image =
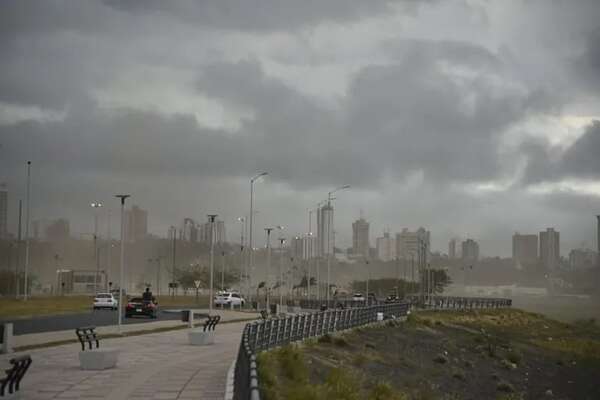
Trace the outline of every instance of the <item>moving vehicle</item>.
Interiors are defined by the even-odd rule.
[[[222,306],[244,306],[245,300],[238,293],[232,292],[227,292],[216,295],[214,299],[214,304]]]
[[[395,294],[389,294],[385,300],[385,303],[394,303],[399,301],[399,299],[397,295]]]
[[[145,300],[141,297],[136,297],[130,299],[126,306],[125,313],[125,317],[128,318],[138,315],[147,316],[154,319],[157,318],[158,308],[158,302],[155,301],[155,299],[151,300]]]
[[[117,310],[118,306],[118,299],[111,293],[97,293],[94,299],[93,304],[93,310],[104,308],[108,308],[113,310]]]
[[[352,298],[353,301],[366,301],[366,300],[362,293],[354,293],[353,297]]]

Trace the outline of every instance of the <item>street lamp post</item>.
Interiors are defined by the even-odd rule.
[[[350,188],[350,185],[344,185],[333,190],[328,193],[328,208],[327,239],[327,286],[326,290],[327,290],[326,296],[327,304],[329,305],[330,296],[331,262],[331,253],[330,242],[332,229],[333,219],[332,211],[331,206],[332,194],[338,191]]]
[[[278,287],[279,295],[279,305],[281,311],[283,307],[283,293],[281,289],[282,289],[283,281],[283,246],[285,242],[285,238],[281,237],[279,238],[280,244],[280,255],[279,276],[279,283]]]
[[[248,291],[249,296],[248,297],[250,301],[250,289],[251,283],[249,271],[252,271],[253,267],[253,254],[254,250],[253,243],[253,217],[254,213],[253,208],[253,185],[255,181],[263,176],[269,175],[267,172],[262,172],[251,178],[250,183],[250,212],[249,235],[249,248],[250,252],[248,258],[248,267],[246,271],[246,275]],[[257,305],[258,303],[258,297],[257,299]]]
[[[124,247],[125,237],[125,220],[124,216],[125,212],[125,200],[131,196],[127,194],[122,194],[120,195],[116,195],[115,197],[119,198],[121,203],[121,237],[120,260],[120,271],[119,292],[118,315],[118,332],[121,333],[122,318],[123,298],[123,291],[124,283],[123,285],[124,265],[125,251]]]
[[[103,206],[102,203],[97,202],[93,202],[89,205],[94,209],[94,232],[93,236],[94,248],[94,254],[96,266],[96,272],[94,282],[95,292],[98,293],[98,289],[99,267],[99,262],[98,239],[98,212],[97,210]]]
[[[266,309],[268,313],[270,312],[269,295],[269,280],[271,261],[271,256],[270,235],[274,228],[265,228],[265,230],[267,234],[267,263],[265,277],[266,302]]]
[[[214,263],[214,243],[215,239],[214,230],[214,223],[217,216],[216,214],[208,214],[209,221],[211,225],[211,231],[210,254],[210,267],[209,300],[209,314],[212,314],[213,304],[213,285]]]
[[[225,289],[224,282],[225,284],[225,251],[222,251],[221,253],[222,257],[221,284],[221,290],[224,291]]]
[[[24,301],[26,301],[28,297],[28,274],[30,257],[29,256],[29,248],[30,240],[29,236],[30,214],[30,203],[31,181],[31,161],[27,161],[27,181],[26,204],[26,215],[25,240],[26,238],[25,247],[25,254],[24,277]]]

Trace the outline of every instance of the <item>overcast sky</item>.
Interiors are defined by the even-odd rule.
[[[165,236],[168,227],[190,217],[204,222],[207,213],[217,213],[227,221],[229,239],[238,238],[237,216],[249,214],[249,178],[259,171],[269,171],[269,177],[256,185],[257,235],[262,243],[264,226],[284,225],[291,236],[308,230],[308,212],[335,186],[352,185],[335,199],[337,241],[349,246],[352,222],[362,212],[371,225],[372,246],[385,227],[393,232],[425,226],[432,231],[433,248],[446,252],[450,237],[477,239],[484,255],[510,255],[513,232],[534,233],[551,226],[560,231],[562,252],[583,245],[595,247],[595,214],[600,214],[600,5],[597,0],[445,1],[284,0],[146,1],[11,1],[0,3],[0,182],[6,182],[10,195],[10,227],[16,227],[17,199],[25,196],[26,159],[32,160],[32,219],[68,217],[74,233],[91,232],[93,219],[89,201],[102,201],[117,213],[116,193],[132,193],[132,202],[149,211],[149,231]]]

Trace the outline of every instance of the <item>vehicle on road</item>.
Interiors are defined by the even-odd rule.
[[[118,299],[111,293],[97,293],[93,301],[93,308],[94,310],[98,309],[107,308],[114,310],[117,310],[118,306]]]
[[[141,297],[135,297],[130,299],[126,306],[125,311],[125,317],[128,318],[139,315],[143,316],[147,316],[151,318],[157,318],[158,310],[158,303],[155,299],[151,300],[145,300]]]
[[[394,294],[389,294],[385,300],[385,303],[394,303],[399,301],[399,300],[398,296]]]
[[[233,292],[225,292],[215,296],[214,300],[214,304],[218,306],[218,305],[223,306],[244,306],[246,300],[240,296],[240,294]]]
[[[353,301],[366,301],[366,300],[362,293],[354,293],[353,297],[352,298]]]

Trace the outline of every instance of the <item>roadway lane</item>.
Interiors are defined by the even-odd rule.
[[[1,320],[0,324],[11,321],[14,325],[14,334],[19,335],[33,333],[38,333],[74,329],[78,327],[91,325],[98,326],[117,325],[117,310],[96,310],[85,313],[69,314],[35,317],[28,319],[13,319]],[[139,323],[170,320],[179,320],[181,317],[180,313],[169,313],[159,310],[157,319],[153,319],[146,317],[123,318],[123,324]],[[173,309],[196,308],[192,306],[190,307],[173,307]]]

